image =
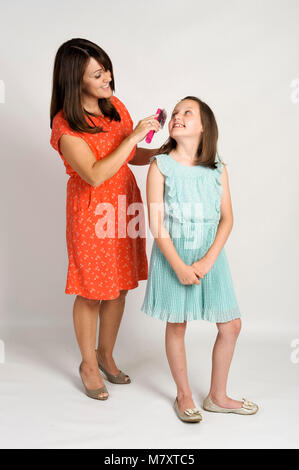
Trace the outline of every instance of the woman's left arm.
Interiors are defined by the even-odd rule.
[[[142,148],[136,147],[136,152],[134,156],[128,163],[134,165],[148,165],[152,156],[158,154],[159,148],[154,149]]]

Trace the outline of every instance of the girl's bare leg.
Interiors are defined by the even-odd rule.
[[[81,370],[83,382],[87,388],[92,389],[100,388],[104,385],[103,380],[98,367],[95,350],[99,304],[99,300],[88,299],[81,296],[77,295],[73,307],[73,314],[74,326],[77,340],[82,356],[82,363]],[[102,396],[107,396],[107,393],[101,393]]]
[[[99,309],[100,323],[98,343],[97,354],[99,359],[107,371],[112,374],[115,375],[120,372],[115,363],[113,357],[113,351],[120,325],[124,310],[127,290],[121,290],[118,298],[110,300],[102,300]],[[129,378],[124,379],[129,381]]]
[[[212,365],[211,382],[209,394],[214,403],[219,406],[229,408],[239,408],[242,406],[243,402],[235,400],[227,396],[226,390],[228,374],[234,351],[236,342],[241,328],[241,318],[223,323],[217,323],[218,332],[216,340],[214,345],[212,357]]]
[[[187,408],[196,408],[192,397],[192,393],[188,382],[187,371],[186,356],[184,340],[187,322],[182,323],[173,323],[167,322],[166,328],[165,341],[166,351],[167,357],[173,378],[177,386],[177,396],[179,409],[183,412]]]

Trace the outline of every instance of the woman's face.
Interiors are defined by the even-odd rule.
[[[103,66],[96,61],[92,56],[88,62],[84,72],[83,78],[82,89],[83,93],[98,99],[101,98],[108,98],[112,96],[112,90],[110,86],[111,79],[111,74],[109,70],[105,71]]]
[[[201,134],[203,130],[200,113],[199,105],[196,101],[188,99],[180,102],[176,105],[172,113],[171,118],[168,125],[169,131],[169,135],[177,141],[181,137],[191,137],[198,138]]]

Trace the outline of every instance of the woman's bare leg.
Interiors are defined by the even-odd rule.
[[[192,397],[192,393],[189,384],[187,374],[186,354],[184,340],[187,322],[182,323],[173,323],[167,322],[165,336],[165,342],[167,358],[168,360],[172,375],[177,387],[177,396],[179,409],[183,412],[187,408],[196,408]]]
[[[228,374],[234,351],[236,342],[241,328],[241,318],[223,323],[217,323],[218,332],[216,340],[214,345],[212,357],[212,365],[211,382],[209,394],[214,403],[219,406],[229,408],[239,408],[242,406],[243,402],[235,400],[227,396],[226,390]]]
[[[88,389],[96,389],[101,387],[104,385],[103,380],[98,367],[95,350],[99,304],[99,300],[88,299],[81,296],[77,295],[73,307],[73,314],[74,326],[77,340],[82,356],[82,363],[81,370],[83,382]],[[102,393],[101,396],[107,396],[107,393]]]
[[[100,319],[100,323],[98,343],[97,354],[105,369],[111,374],[115,375],[120,372],[115,363],[113,357],[113,351],[124,310],[127,290],[121,290],[118,298],[110,300],[102,300],[100,306],[99,313]],[[124,379],[129,381],[129,378]]]

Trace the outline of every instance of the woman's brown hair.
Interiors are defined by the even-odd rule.
[[[112,62],[104,50],[94,43],[88,40],[80,38],[74,38],[60,45],[55,57],[53,73],[52,92],[50,111],[50,128],[52,128],[53,119],[58,111],[63,110],[64,116],[73,130],[81,132],[95,133],[104,132],[101,126],[89,126],[85,116],[94,115],[85,111],[81,103],[81,93],[83,77],[86,65],[91,56],[96,60],[104,67],[105,71],[109,70],[111,74],[111,80],[110,85],[113,92],[115,87]],[[110,120],[121,121],[120,115],[109,98],[102,98],[98,100],[100,108],[104,115],[110,118]]]
[[[201,120],[203,127],[203,131],[197,151],[197,160],[195,164],[205,166],[212,168],[217,168],[217,164],[215,162],[216,154],[219,160],[223,163],[220,158],[217,152],[218,128],[214,114],[210,107],[205,102],[194,96],[187,96],[179,102],[186,100],[194,100],[199,104],[199,108]],[[177,145],[176,139],[169,137],[167,141],[159,148],[158,153],[164,153],[169,154],[171,150],[175,149]]]

